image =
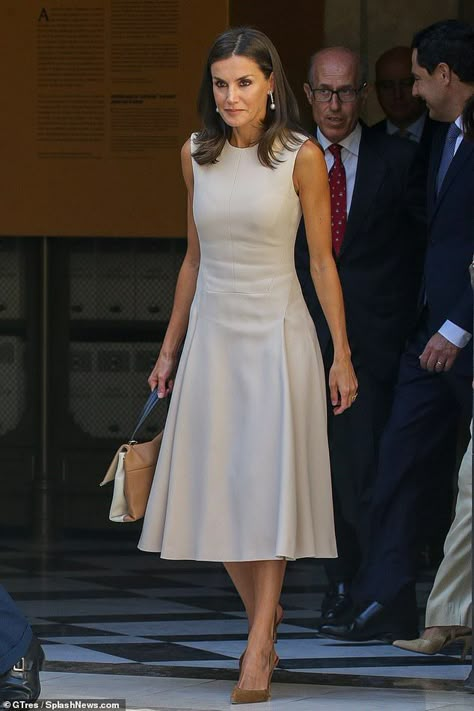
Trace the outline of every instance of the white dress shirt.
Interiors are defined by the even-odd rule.
[[[362,132],[361,125],[358,123],[352,132],[345,138],[337,143],[342,147],[341,154],[341,158],[346,174],[346,190],[347,214],[349,214],[354,189],[357,167],[360,143]],[[335,161],[334,157],[328,149],[331,143],[318,128],[316,137],[324,152],[328,173]]]
[[[472,337],[471,333],[463,329],[449,320],[446,320],[439,330],[438,332],[445,338],[457,347],[461,348],[465,347]],[[460,116],[455,120],[456,125],[460,128],[461,132],[456,140],[454,154],[455,155],[463,139],[463,129],[462,116]],[[468,267],[466,264],[466,270]]]
[[[425,124],[427,113],[425,112],[415,121],[404,129],[407,135],[408,139],[414,142],[419,143],[421,139]],[[387,118],[386,121],[386,131],[388,135],[393,135],[399,133],[400,129]]]
[[[337,143],[342,146],[341,159],[345,169],[346,177],[347,215],[350,210],[354,188],[362,130],[359,122],[350,135]],[[439,330],[439,333],[452,343],[461,348],[465,346],[472,337],[471,333],[465,331],[448,319]],[[325,136],[318,127],[316,137],[322,148],[323,147],[328,173],[335,161],[334,157],[328,149],[332,143]],[[426,113],[406,129],[413,133],[413,140],[420,139],[426,117]],[[462,132],[455,143],[455,154],[464,138]],[[456,120],[456,124],[463,130],[461,115]],[[387,132],[392,133],[389,129],[389,122],[387,119]],[[398,127],[393,128],[398,131]]]
[[[459,115],[455,121],[456,124],[460,130],[461,131],[459,135],[456,140],[454,152],[454,156],[455,155],[464,137],[464,127],[462,119],[462,115]]]

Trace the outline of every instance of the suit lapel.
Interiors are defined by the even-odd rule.
[[[437,175],[444,143],[444,140],[446,132],[444,130],[437,133],[433,141],[431,148],[428,173],[427,186],[427,209],[428,219],[430,220],[434,212],[436,200],[436,183]]]
[[[427,199],[428,219],[431,220],[436,206],[436,190],[437,176],[448,128],[448,124],[443,123],[434,133],[431,147],[428,173],[427,190]]]
[[[454,156],[441,186],[439,194],[435,199],[432,211],[430,209],[430,221],[434,218],[443,200],[453,181],[460,171],[468,158],[474,151],[474,144],[464,139],[459,146]],[[436,172],[433,180],[435,181],[434,188],[436,188]]]
[[[378,154],[373,148],[367,136],[367,132],[363,128],[361,139],[353,194],[343,242],[338,259],[343,257],[355,236],[365,223],[367,214],[373,204],[385,174],[385,164]]]

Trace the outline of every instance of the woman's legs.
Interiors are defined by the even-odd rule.
[[[275,615],[279,601],[286,565],[286,560],[269,560],[265,561],[239,562],[226,563],[225,566],[245,606],[249,620],[249,634],[246,652],[242,663],[239,687],[245,689],[263,689],[267,686],[269,670],[273,662],[273,632],[275,621]]]
[[[235,587],[244,605],[248,620],[249,633],[253,624],[255,605],[254,592],[255,588],[254,575],[254,571],[255,561],[248,562],[228,563],[224,563],[225,568]],[[283,609],[278,601],[274,623],[279,624],[283,616]],[[283,571],[283,577],[285,570],[285,565]],[[279,560],[274,562],[280,563]]]
[[[254,576],[253,571],[254,561],[234,563],[224,563],[225,568],[235,587],[244,605],[248,620],[249,633],[253,623],[255,605],[254,598]]]

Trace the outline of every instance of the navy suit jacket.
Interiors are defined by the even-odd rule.
[[[423,150],[427,156],[429,154],[433,137],[433,133],[440,124],[439,122],[432,120],[427,114],[425,121],[419,144],[421,150]],[[375,124],[371,127],[373,130],[377,130],[388,135],[386,126],[387,122],[385,118]]]
[[[344,297],[347,328],[355,370],[363,364],[376,377],[383,380],[395,377],[400,355],[414,324],[426,234],[424,215],[425,194],[416,191],[409,178],[417,145],[400,138],[390,137],[363,125],[354,190],[343,243],[336,261]],[[303,220],[296,238],[295,257],[296,267],[305,300],[315,325],[323,354],[330,346],[330,333],[313,285],[309,268],[309,256]]]
[[[429,236],[424,269],[424,287],[430,332],[435,333],[447,319],[472,334],[473,328],[473,304],[469,272],[474,249],[474,142],[462,141],[451,163],[438,195],[436,195],[436,180],[448,126],[444,124],[437,129],[434,136],[428,175],[427,203]],[[472,339],[455,360],[452,371],[465,375],[472,375]]]

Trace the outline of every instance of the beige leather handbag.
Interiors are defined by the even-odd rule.
[[[109,517],[111,521],[122,523],[136,521],[144,516],[156,466],[162,439],[163,431],[150,441],[140,443],[135,440],[135,436],[147,417],[158,401],[157,391],[153,390],[142,412],[136,427],[129,442],[120,446],[115,455],[100,486],[113,481],[114,485]]]

